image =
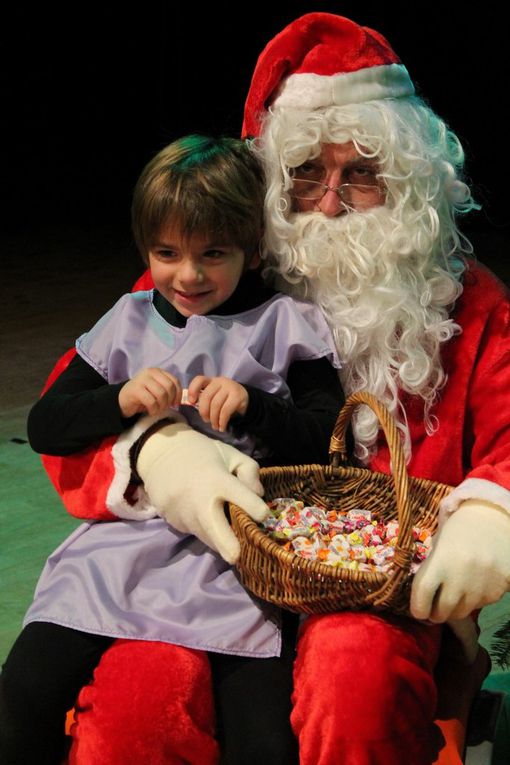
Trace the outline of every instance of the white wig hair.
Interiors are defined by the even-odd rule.
[[[440,346],[462,330],[450,317],[453,305],[462,291],[463,256],[472,253],[472,247],[456,226],[456,215],[478,208],[461,176],[465,155],[458,139],[424,102],[417,97],[383,100],[307,112],[274,106],[267,115],[263,131],[254,148],[264,163],[267,178],[265,251],[266,275],[284,291],[313,300],[322,308],[333,332],[343,366],[341,377],[346,393],[367,389],[383,401],[394,415],[403,436],[406,455],[410,460],[410,439],[404,410],[399,399],[399,390],[421,397],[424,403],[424,421],[429,435],[438,426],[431,409],[446,379],[441,360]],[[321,144],[342,144],[351,141],[361,155],[379,160],[379,176],[387,191],[385,206],[332,219],[320,213],[294,213],[289,195],[292,169],[321,154]],[[378,425],[375,415],[364,406],[353,419],[358,458],[367,461],[376,448]]]

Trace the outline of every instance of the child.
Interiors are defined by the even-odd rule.
[[[342,400],[333,341],[318,308],[267,289],[258,273],[264,190],[262,172],[247,144],[237,140],[189,136],[168,146],[144,169],[134,193],[133,228],[137,243],[150,271],[156,289],[125,295],[77,344],[77,354],[67,369],[34,407],[29,418],[29,441],[38,452],[64,455],[80,451],[106,435],[122,433],[146,413],[163,426],[172,407],[180,407],[180,417],[198,431],[237,448],[264,464],[326,462],[329,439]],[[7,659],[1,679],[1,716],[0,753],[2,763],[58,763],[64,753],[64,717],[114,637],[173,643],[209,653],[215,686],[219,727],[226,759],[260,762],[260,730],[276,730],[266,762],[291,763],[298,757],[289,722],[294,617],[285,616],[282,652],[279,612],[255,600],[241,587],[234,569],[196,537],[176,531],[152,507],[134,502],[128,521],[84,524],[48,559],[21,634]],[[235,719],[236,694],[250,694],[253,684],[253,729]],[[133,471],[140,469],[139,444],[130,449]],[[200,481],[190,457],[189,482]],[[284,688],[285,704],[270,681]],[[187,403],[180,406],[186,388]]]

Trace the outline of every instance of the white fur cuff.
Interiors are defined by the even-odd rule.
[[[131,497],[131,504],[125,499],[125,493],[131,478],[130,450],[133,445],[149,428],[160,420],[169,418],[174,422],[186,422],[185,418],[174,409],[170,409],[168,413],[152,416],[145,416],[139,419],[133,427],[123,433],[118,439],[112,448],[112,456],[115,474],[107,494],[106,502],[108,510],[120,518],[135,520],[146,520],[158,516],[156,509],[151,505],[149,498],[144,489],[143,485],[137,486]]]
[[[439,520],[440,524],[444,522],[448,516],[457,510],[462,502],[469,499],[486,501],[499,506],[505,510],[510,514],[510,491],[499,485],[489,480],[476,478],[468,478],[460,484],[448,495],[441,500],[439,507]]]

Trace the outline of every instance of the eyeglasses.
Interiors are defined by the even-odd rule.
[[[322,182],[293,177],[292,186],[289,191],[291,198],[303,200],[320,201],[328,191],[334,191],[338,196],[340,201],[346,208],[358,211],[362,211],[378,205],[385,200],[385,191],[377,181],[372,184],[358,184],[344,183],[337,187],[332,187]]]

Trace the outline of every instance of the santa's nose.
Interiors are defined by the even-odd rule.
[[[336,190],[328,189],[322,198],[317,202],[317,209],[328,217],[335,217],[341,215],[346,214],[347,210]]]

